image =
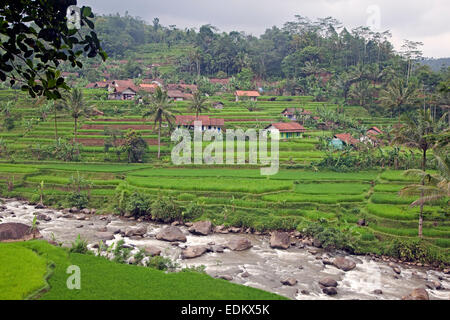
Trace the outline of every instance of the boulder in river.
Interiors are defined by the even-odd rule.
[[[287,279],[282,279],[281,282],[283,285],[292,286],[296,285],[298,281],[294,278],[285,278]]]
[[[48,216],[44,214],[38,214],[36,217],[37,220],[45,221],[47,222],[52,220],[51,217]]]
[[[229,242],[227,245],[228,248],[234,251],[241,251],[246,250],[252,247],[252,246],[251,242],[247,239],[243,237],[237,237],[233,239],[229,241]]]
[[[336,257],[333,261],[333,265],[339,269],[340,269],[344,271],[348,271],[352,270],[356,267],[356,263],[353,261],[349,259],[342,257]]]
[[[322,289],[323,293],[327,294],[328,295],[336,295],[337,293],[337,289],[334,287],[326,287]]]
[[[42,236],[39,231],[35,227],[34,229],[30,226],[20,223],[4,223],[0,225],[0,242],[26,241],[28,240],[42,238]]]
[[[172,226],[168,226],[163,229],[156,235],[156,239],[161,240],[173,242],[176,241],[186,242],[186,237],[178,227]]]
[[[159,256],[161,254],[161,250],[159,248],[152,246],[146,246],[148,247],[144,247],[146,248],[144,249],[147,254],[151,256]]]
[[[270,241],[270,245],[272,248],[283,249],[288,249],[290,246],[290,238],[288,233],[275,231],[271,235]]]
[[[125,230],[125,236],[129,237],[134,236],[142,236],[147,233],[147,227],[143,226],[142,226],[138,228],[130,228]]]
[[[429,296],[427,291],[423,288],[415,288],[410,294],[403,297],[402,296],[402,300],[429,300]]]
[[[200,222],[195,222],[189,229],[190,232],[194,234],[201,235],[209,235],[212,231],[212,223],[209,221],[198,221]]]
[[[328,277],[327,277],[320,280],[319,279],[319,284],[324,287],[337,287],[338,284],[337,281],[332,278]]]
[[[207,247],[202,245],[197,245],[199,246],[191,246],[187,248],[182,251],[182,258],[185,259],[189,259],[198,257],[202,255],[207,252]]]

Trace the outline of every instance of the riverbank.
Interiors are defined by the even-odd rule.
[[[45,239],[63,242],[67,247],[79,235],[89,242],[89,246],[92,250],[101,241],[109,245],[121,240],[132,248],[157,249],[162,256],[170,258],[183,267],[205,266],[205,271],[212,276],[279,294],[294,299],[400,299],[410,293],[413,288],[425,287],[431,299],[450,299],[450,278],[448,274],[429,268],[397,263],[382,257],[368,256],[354,256],[341,252],[328,252],[310,245],[310,239],[300,239],[292,236],[292,244],[287,250],[271,248],[269,236],[247,233],[233,233],[241,230],[234,229],[223,233],[216,232],[204,236],[191,233],[188,226],[181,225],[177,226],[187,241],[170,241],[158,240],[158,234],[168,226],[154,223],[122,218],[115,216],[104,216],[81,213],[68,213],[48,208],[37,209],[26,202],[14,200],[5,200],[2,222],[20,222],[30,225],[36,215],[39,223],[38,227]],[[323,292],[323,285],[318,282],[328,277],[337,282],[337,294],[331,295]],[[354,263],[355,267],[349,271],[342,270],[332,264],[337,257],[342,257]],[[244,237],[252,247],[241,251],[230,249],[230,243]],[[189,259],[185,258],[188,248],[206,247],[205,251],[200,255]]]

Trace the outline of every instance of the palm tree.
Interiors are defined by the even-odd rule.
[[[420,194],[420,198],[411,203],[411,207],[419,206],[423,207],[426,203],[431,203],[450,197],[450,165],[448,155],[444,156],[439,152],[435,150],[434,154],[437,164],[439,170],[439,174],[430,174],[422,170],[413,169],[405,171],[403,175],[412,176],[420,178],[420,184],[413,184],[402,189],[399,193],[400,196],[408,196]],[[421,210],[419,217],[419,223],[418,236],[423,237],[423,215]]]
[[[418,149],[422,151],[422,161],[421,170],[424,174],[426,171],[427,152],[436,143],[437,135],[445,124],[443,120],[446,115],[445,115],[438,121],[434,121],[429,110],[424,111],[419,109],[417,117],[409,117],[407,116],[403,117],[405,123],[396,127],[393,131],[394,135],[392,143],[395,144],[399,144]],[[419,237],[422,236],[423,212],[424,202],[420,203],[419,226]],[[424,198],[425,194],[425,179],[422,179],[421,183],[422,187],[421,194],[421,198]]]
[[[83,94],[81,90],[82,89],[74,88],[70,93],[65,95],[63,99],[62,104],[65,108],[69,110],[71,116],[74,120],[74,137],[73,139],[74,145],[77,140],[77,133],[78,119],[85,115],[89,115],[90,111],[93,106],[87,106],[87,105],[83,97]],[[56,116],[54,120],[56,121]],[[56,107],[55,112],[56,114]],[[55,128],[56,131],[56,126]]]
[[[191,101],[191,103],[188,107],[190,111],[194,111],[196,114],[196,119],[198,119],[199,114],[200,114],[204,111],[208,111],[208,106],[206,105],[207,99],[206,97],[202,95],[199,91],[196,91],[193,95]]]
[[[392,143],[418,149],[422,151],[422,165],[421,167],[422,171],[426,171],[427,151],[432,148],[437,138],[437,136],[445,126],[444,120],[447,115],[443,115],[438,121],[433,120],[430,110],[422,111],[424,110],[419,110],[417,116],[405,116],[402,118],[404,122],[403,124],[397,126],[393,131],[394,138],[393,138]]]
[[[170,100],[167,94],[167,91],[163,91],[159,86],[153,95],[150,96],[150,101],[146,102],[144,98],[144,103],[148,103],[150,107],[148,111],[144,113],[143,117],[149,117],[153,119],[155,125],[158,125],[158,159],[160,159],[160,149],[161,129],[162,123],[164,119],[170,125],[168,126],[172,126],[174,118],[172,107],[172,100]]]
[[[406,85],[403,79],[397,79],[388,84],[387,88],[381,91],[379,100],[382,106],[387,109],[391,111],[391,116],[393,116],[394,111],[399,111],[403,108],[413,105],[417,102],[418,94],[417,84],[414,82],[410,82]]]

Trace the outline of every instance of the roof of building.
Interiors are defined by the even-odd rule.
[[[374,127],[369,128],[367,131],[368,135],[369,133],[371,134],[375,134],[375,135],[384,133],[378,128],[374,126]]]
[[[260,95],[258,91],[249,91],[237,90],[235,93],[235,95],[240,96],[255,97],[259,97]]]
[[[278,123],[272,123],[270,126],[266,127],[266,129],[272,126],[277,129],[281,132],[305,132],[306,130],[303,126],[296,122],[282,122]]]
[[[129,89],[135,92],[137,92],[139,91],[139,87],[138,87],[134,84],[133,80],[129,79],[127,80],[113,80],[111,83],[111,84],[114,88],[114,92],[119,93],[123,92]]]
[[[230,80],[229,78],[227,79],[212,78],[208,80],[210,81],[210,82],[214,84],[218,84],[225,85],[229,84]]]
[[[224,119],[220,118],[210,118],[206,115],[202,116],[201,115],[197,117],[193,115],[177,115],[176,118],[176,124],[179,125],[194,125],[195,120],[196,121],[201,121],[203,126],[224,126]]]
[[[182,91],[178,90],[168,90],[167,93],[169,98],[174,98],[174,99],[178,98],[182,98],[187,99],[191,98],[192,96],[191,94],[183,93]]]
[[[352,135],[348,133],[344,133],[340,134],[335,134],[334,137],[341,140],[342,141],[348,145],[356,145],[358,142],[358,140],[352,137]]]

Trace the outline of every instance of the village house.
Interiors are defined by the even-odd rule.
[[[307,131],[306,130],[303,126],[296,122],[291,122],[283,123],[285,122],[281,122],[279,123],[273,123],[269,126],[264,129],[266,130],[277,129],[280,133],[280,138],[282,139],[297,138],[301,138],[303,133]]]
[[[378,145],[381,141],[381,140],[378,136],[383,134],[383,131],[382,131],[378,128],[374,126],[375,127],[372,127],[367,130],[365,135],[360,138],[360,141],[363,143],[370,143],[373,145]]]
[[[109,91],[108,98],[110,100],[130,100],[134,99],[136,95],[140,88],[136,86],[133,81],[133,80],[128,79],[130,80],[115,80],[111,82],[112,83],[108,85],[108,93]]]
[[[193,115],[176,115],[176,124],[177,128],[185,128],[189,130],[194,130],[194,121],[200,121],[202,125],[202,132],[209,130],[220,132],[224,130],[224,119],[209,118],[209,116],[201,116],[201,115],[197,117]]]
[[[283,116],[291,120],[296,121],[296,114],[297,112],[303,115],[312,115],[312,112],[308,110],[306,110],[302,108],[285,108],[281,113]]]
[[[248,91],[238,90],[235,92],[236,102],[243,98],[248,98],[252,101],[257,101],[257,99],[260,95],[258,91]]]
[[[333,138],[341,141],[343,145],[352,146],[356,146],[358,143],[360,141],[352,137],[353,136],[349,133],[342,133],[340,134],[335,134],[333,137]]]
[[[174,100],[175,101],[183,101],[188,100],[192,98],[192,94],[184,93],[182,91],[178,90],[168,90],[167,93],[169,98]]]

